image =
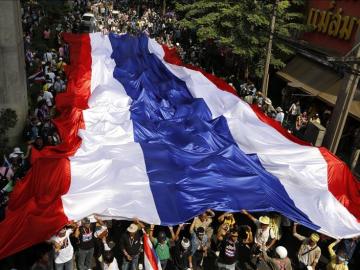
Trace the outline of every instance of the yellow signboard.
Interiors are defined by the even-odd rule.
[[[344,15],[342,13],[342,8],[335,9],[334,11],[328,10],[323,10],[312,8],[311,7],[308,14],[307,25],[310,26],[315,31],[334,37],[345,40],[349,40],[353,32],[357,30],[357,28],[360,24],[360,18],[356,17]]]

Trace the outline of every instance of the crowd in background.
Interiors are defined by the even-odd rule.
[[[143,269],[144,262],[142,234],[146,233],[152,242],[163,269],[172,270],[205,269],[273,269],[277,270],[302,269],[319,269],[336,270],[359,269],[360,247],[358,238],[343,240],[332,239],[299,226],[277,213],[259,213],[255,216],[243,210],[239,213],[215,213],[209,210],[185,224],[173,227],[164,227],[145,224],[138,220],[131,221],[103,220],[99,217],[93,216],[67,225],[46,242],[0,262],[8,268],[41,270],[46,269],[120,269],[127,270]],[[56,114],[55,98],[57,94],[66,90],[66,78],[64,70],[69,60],[69,47],[62,41],[61,32],[81,32],[81,15],[88,11],[95,15],[98,29],[105,34],[109,32],[138,34],[145,33],[172,48],[176,48],[180,56],[184,62],[202,67],[209,72],[214,72],[214,66],[208,58],[206,46],[197,44],[192,33],[177,26],[175,13],[170,10],[163,14],[157,9],[144,6],[139,7],[113,1],[70,0],[71,11],[64,15],[61,21],[45,24],[41,21],[47,17],[46,10],[32,1],[25,1],[22,10],[22,21],[24,33],[24,48],[29,94],[31,102],[24,134],[25,147],[17,147],[0,161],[6,165],[1,167],[0,218],[4,218],[8,197],[16,183],[23,177],[30,166],[31,152],[34,148],[39,151],[46,146],[59,144],[61,140],[52,121]],[[332,112],[328,110],[322,113],[309,109],[302,111],[300,101],[294,100],[289,104],[284,102],[275,107],[270,99],[262,95],[251,81],[241,82],[233,80],[234,76],[229,73],[224,76],[236,89],[240,97],[250,104],[258,105],[265,114],[279,122],[295,134],[301,134],[309,122],[326,125]],[[41,36],[41,42],[46,45],[42,47],[34,46],[34,38]]]
[[[30,269],[34,270],[51,269],[118,269],[129,270],[144,269],[144,255],[143,234],[147,235],[152,243],[156,254],[163,269],[171,270],[208,269],[228,270],[243,269],[271,269],[275,270],[306,269],[317,269],[336,270],[357,269],[359,262],[359,238],[355,238],[343,240],[333,239],[304,228],[275,212],[253,215],[244,210],[237,214],[229,213],[216,213],[209,209],[188,223],[172,227],[158,226],[151,224],[146,224],[136,219],[132,221],[104,220],[96,215],[84,218],[80,221],[70,223],[61,229],[47,241],[22,254],[28,256],[25,267],[17,269]]]

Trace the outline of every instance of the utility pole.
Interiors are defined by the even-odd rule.
[[[269,74],[269,67],[271,59],[272,49],[272,44],[275,27],[276,15],[276,11],[279,0],[274,0],[272,16],[271,23],[269,40],[267,50],[266,60],[264,69],[264,73],[262,83],[262,92],[265,98],[267,95],[268,90]]]
[[[325,136],[323,145],[329,149],[334,155],[337,150],[339,142],[341,138],[348,114],[354,95],[356,91],[359,79],[358,70],[358,65],[356,61],[352,64],[350,72],[346,72],[343,84],[343,87],[337,97],[336,103],[329,123],[327,129]],[[356,49],[356,53],[355,58],[360,60],[360,42],[347,54],[347,56],[351,53]],[[338,61],[340,62],[348,62],[345,55],[345,58]],[[350,58],[353,59],[353,57]]]
[[[166,0],[163,0],[162,3],[162,15],[164,16],[166,13]]]

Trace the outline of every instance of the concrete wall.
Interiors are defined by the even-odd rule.
[[[25,62],[23,44],[23,35],[21,21],[21,9],[19,0],[0,0],[0,108],[11,108],[16,111],[18,118],[17,126],[9,131],[9,136],[12,145],[17,143],[21,138],[28,107],[26,81]]]

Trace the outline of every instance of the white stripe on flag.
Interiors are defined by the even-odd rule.
[[[65,214],[71,219],[80,219],[93,213],[116,218],[130,217],[141,217],[144,222],[159,224],[160,220],[151,191],[142,150],[139,144],[134,142],[133,128],[129,110],[131,99],[127,96],[123,87],[113,76],[115,62],[111,57],[112,49],[108,36],[97,33],[90,35],[92,51],[92,69],[91,90],[92,94],[88,103],[89,108],[83,112],[86,130],[80,130],[79,135],[82,139],[82,145],[71,159],[71,183],[69,191],[62,198]]]

